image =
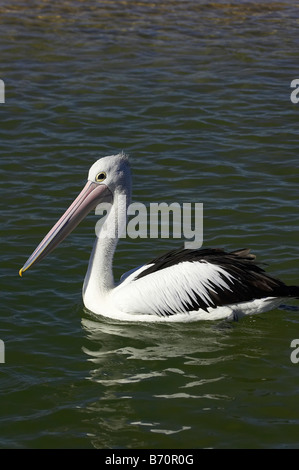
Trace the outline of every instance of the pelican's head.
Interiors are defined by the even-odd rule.
[[[121,152],[121,154],[104,157],[96,161],[90,168],[87,182],[83,189],[74,201],[33,252],[19,272],[20,276],[28,269],[39,261],[52,251],[66,238],[91,210],[95,209],[98,204],[102,202],[113,202],[113,194],[120,194],[131,189],[131,177],[130,168],[127,156]]]
[[[123,190],[131,190],[131,175],[129,163],[127,155],[121,152],[121,154],[110,156],[104,157],[96,161],[91,167],[88,174],[88,180],[97,184],[103,184],[108,187],[112,194],[125,192]]]

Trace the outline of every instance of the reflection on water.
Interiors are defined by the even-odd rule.
[[[88,339],[93,343],[101,345],[100,350],[83,350],[89,355],[94,363],[101,363],[102,359],[111,354],[125,357],[130,360],[155,361],[164,361],[168,359],[180,357],[188,358],[194,353],[216,353],[225,347],[222,343],[222,339],[226,339],[232,327],[228,322],[226,327],[220,327],[214,323],[205,323],[201,322],[191,326],[184,324],[173,325],[165,324],[157,324],[157,325],[134,323],[131,324],[110,322],[107,318],[100,317],[100,321],[86,318],[82,318],[82,324],[87,334]],[[119,347],[121,342],[124,347]],[[186,343],[186,336],[188,340]]]
[[[101,317],[96,319],[91,315],[86,315],[81,322],[87,338],[83,350],[92,366],[87,379],[99,385],[99,399],[88,406],[85,410],[92,422],[99,420],[102,432],[90,436],[94,447],[111,446],[116,440],[119,444],[128,440],[128,432],[132,440],[129,446],[143,446],[142,439],[153,447],[161,445],[165,438],[165,446],[169,445],[169,440],[176,447],[175,435],[178,440],[181,433],[194,434],[197,419],[185,405],[191,400],[196,400],[198,413],[204,421],[209,413],[214,413],[216,409],[223,411],[231,401],[235,400],[235,394],[230,387],[231,379],[224,370],[223,363],[228,365],[243,357],[252,360],[261,355],[253,345],[237,352],[233,346],[234,324],[228,324],[224,328],[222,324],[200,322],[190,325],[141,324],[114,322]],[[162,441],[157,441],[155,436],[163,436]],[[193,435],[190,444],[196,442]],[[246,335],[246,327],[244,327],[244,340]],[[254,334],[258,336],[259,333],[256,329]],[[106,440],[102,441],[105,433]]]

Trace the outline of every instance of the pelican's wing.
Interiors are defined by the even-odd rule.
[[[255,256],[250,254],[248,249],[227,253],[221,250],[200,249],[202,250],[176,250],[154,260],[140,268],[130,275],[115,289],[114,298],[121,310],[130,313],[141,313],[168,316],[179,313],[202,310],[207,312],[212,308],[263,298],[284,296],[286,287],[282,282],[267,275],[262,268],[253,263]]]
[[[138,270],[140,270],[141,266],[142,267],[144,266],[143,265],[133,268],[130,270],[122,274],[120,278],[120,283],[123,283],[125,279],[126,279]]]

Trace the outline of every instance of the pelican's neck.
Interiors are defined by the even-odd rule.
[[[83,297],[85,305],[90,309],[94,311],[90,305],[103,300],[115,286],[112,267],[114,254],[119,237],[126,227],[127,215],[127,208],[130,202],[130,193],[129,188],[121,192],[115,192],[114,197],[113,204],[109,206],[108,214],[98,221],[96,225],[96,238],[90,258],[88,267],[83,286]],[[107,205],[103,206],[99,205],[96,210],[96,214],[102,214]]]

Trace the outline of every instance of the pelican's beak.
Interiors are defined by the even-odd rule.
[[[63,215],[44,238],[26,262],[19,272],[20,277],[28,269],[43,258],[57,247],[75,228],[91,210],[95,208],[100,202],[112,201],[112,194],[108,187],[104,184],[98,184],[94,182],[87,181],[86,185],[74,201]]]

